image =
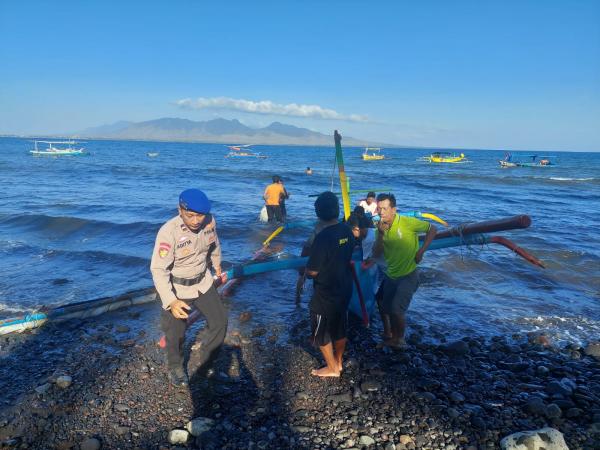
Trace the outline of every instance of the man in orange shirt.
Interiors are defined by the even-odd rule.
[[[269,222],[277,221],[278,222],[282,222],[283,218],[280,204],[281,198],[286,196],[285,189],[280,181],[282,179],[277,175],[272,176],[273,183],[266,187],[263,197],[265,201]]]

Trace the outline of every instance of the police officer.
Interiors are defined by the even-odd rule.
[[[179,215],[171,219],[162,226],[157,235],[151,262],[151,270],[154,284],[162,302],[161,328],[165,334],[167,359],[170,382],[177,386],[187,386],[188,380],[183,364],[183,347],[187,316],[193,305],[206,317],[207,326],[203,334],[200,358],[201,366],[210,360],[223,343],[226,334],[228,318],[226,310],[213,284],[212,268],[222,282],[226,282],[226,275],[221,270],[221,247],[217,236],[215,220],[210,213],[211,205],[206,195],[198,189],[189,189],[182,192],[179,197]]]

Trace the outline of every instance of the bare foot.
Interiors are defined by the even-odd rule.
[[[336,370],[332,370],[327,366],[325,366],[319,369],[314,369],[311,371],[311,375],[321,377],[340,377],[340,371]]]

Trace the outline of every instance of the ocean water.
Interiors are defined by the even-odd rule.
[[[114,141],[87,141],[84,145],[91,156],[51,158],[30,156],[31,140],[0,137],[0,319],[44,307],[114,295],[151,285],[149,263],[156,232],[164,222],[175,215],[179,191],[192,187],[203,189],[212,200],[225,260],[233,264],[246,261],[273,229],[257,221],[262,193],[273,174],[281,175],[291,196],[287,203],[289,221],[314,219],[312,195],[332,188],[339,192],[333,145],[329,148],[269,146],[254,146],[268,159],[224,158],[228,148],[218,144]],[[536,268],[503,247],[493,246],[440,250],[427,253],[421,268],[422,283],[410,309],[410,320],[427,326],[435,333],[491,335],[543,329],[559,341],[584,341],[600,337],[600,153],[550,153],[557,156],[558,167],[501,169],[498,163],[504,152],[472,150],[465,152],[472,163],[440,166],[416,161],[429,151],[421,149],[386,149],[387,161],[362,162],[359,148],[344,148],[344,158],[352,189],[390,190],[397,195],[399,210],[433,212],[453,225],[529,213],[534,224],[528,229],[499,233],[539,257],[548,268]],[[231,300],[269,321],[285,324],[291,315],[299,313],[294,302],[295,272],[282,271],[249,278],[235,292]],[[287,230],[274,241],[284,255],[296,255],[310,229]],[[308,165],[315,173],[309,177],[303,173]],[[159,157],[148,157],[147,152],[159,152]]]

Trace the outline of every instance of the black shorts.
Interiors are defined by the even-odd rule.
[[[414,294],[417,290],[419,285],[418,271],[415,270],[409,274],[399,278],[393,279],[385,275],[383,283],[380,289],[382,295],[378,300],[381,312],[388,314],[401,315],[405,313],[408,309]]]
[[[319,346],[323,346],[336,341],[346,338],[347,334],[347,309],[339,310],[339,313],[331,314],[327,316],[311,311],[310,315],[311,319],[311,336],[313,344]]]

